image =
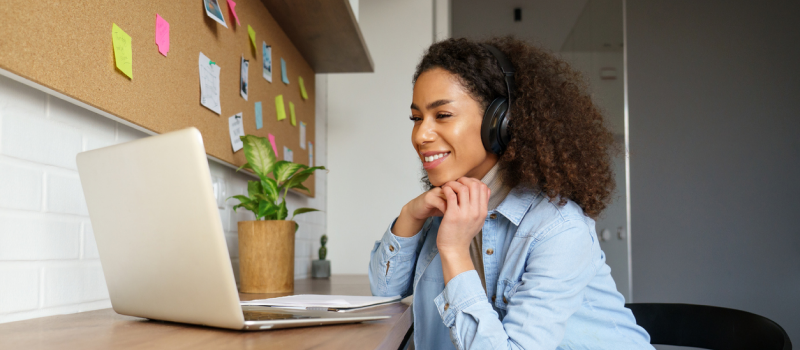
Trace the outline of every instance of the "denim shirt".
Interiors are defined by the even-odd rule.
[[[441,262],[436,243],[441,217],[428,218],[420,232],[411,237],[398,237],[391,232],[392,224],[372,249],[369,267],[369,276],[372,294],[378,296],[413,295],[414,339],[417,349],[612,349],[652,349],[648,333],[637,325],[631,311],[624,307],[624,298],[617,290],[596,235],[594,221],[586,216],[578,205],[570,200],[562,206],[535,192],[518,187],[514,189],[496,209],[489,211],[483,226],[483,256],[486,287],[486,292],[475,269],[454,276],[445,286]]]

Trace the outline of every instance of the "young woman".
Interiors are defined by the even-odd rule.
[[[638,326],[616,288],[596,235],[594,220],[606,206],[614,187],[609,151],[614,140],[580,78],[565,62],[540,49],[513,38],[502,38],[480,43],[464,39],[451,39],[431,45],[416,69],[411,109],[412,143],[424,166],[428,191],[407,203],[372,250],[369,273],[373,295],[413,295],[414,339],[417,349],[652,349],[647,332]]]

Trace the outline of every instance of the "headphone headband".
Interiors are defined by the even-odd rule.
[[[515,71],[513,65],[503,53],[495,47],[491,45],[485,44],[480,44],[485,48],[495,57],[504,75],[507,88],[507,96],[508,102],[510,107],[512,100],[511,96],[513,91],[515,90],[515,84],[514,75]]]

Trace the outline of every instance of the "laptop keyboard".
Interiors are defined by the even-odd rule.
[[[315,318],[320,318],[318,317],[300,315],[285,313],[276,313],[264,311],[249,311],[245,310],[247,311],[243,311],[244,315],[244,319],[247,321],[257,321],[280,320],[304,319]]]

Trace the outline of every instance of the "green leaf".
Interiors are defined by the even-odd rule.
[[[285,220],[288,214],[288,210],[286,206],[286,202],[284,200],[279,207],[278,207],[276,220]]]
[[[269,142],[266,138],[253,135],[246,135],[239,138],[243,141],[245,156],[250,166],[261,178],[265,178],[272,170],[276,161],[275,155]]]
[[[248,194],[251,198],[255,198],[255,194],[258,194],[263,192],[261,183],[259,181],[251,180],[249,181],[248,182]]]
[[[245,163],[236,169],[237,172],[242,169],[251,169],[252,171],[252,167],[247,162]]]
[[[301,169],[309,167],[302,164],[294,163],[286,161],[279,161],[275,166],[273,172],[274,177],[279,184],[281,184],[288,180],[294,173]]]
[[[302,184],[312,173],[308,173],[302,172],[297,174],[290,179],[285,183],[284,182],[284,187],[289,188],[296,188],[297,186]]]
[[[310,208],[298,208],[293,212],[292,219],[297,215],[299,214],[303,214],[303,213],[319,211],[318,209]]]
[[[296,184],[293,188],[301,190],[303,190],[310,193],[310,190],[303,185],[301,184]]]
[[[283,184],[285,188],[299,188],[305,180],[313,174],[315,170],[325,169],[324,166],[314,167],[308,168],[298,172],[287,181]],[[311,192],[307,188],[303,187],[302,188],[309,192]]]
[[[267,220],[269,216],[274,215],[277,209],[275,205],[272,203],[266,201],[262,201],[259,206],[257,215],[260,219],[260,217],[265,217]]]
[[[229,199],[233,198],[237,199],[243,204],[252,201],[252,199],[247,197],[248,196],[240,195],[236,195],[228,198]]]
[[[270,178],[262,178],[261,183],[262,188],[267,197],[272,203],[276,203],[278,199],[279,195],[279,190],[276,181]]]

